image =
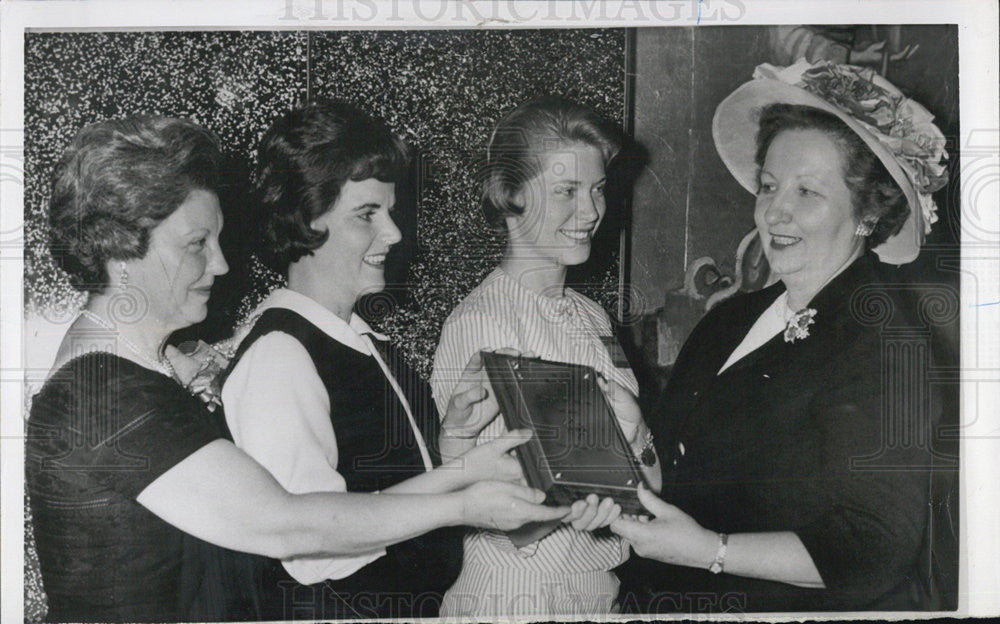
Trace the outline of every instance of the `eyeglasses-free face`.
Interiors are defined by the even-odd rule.
[[[851,193],[844,179],[843,157],[840,149],[828,135],[818,130],[787,130],[777,135],[772,141],[761,169],[754,217],[770,267],[790,289],[814,294],[843,266],[863,251],[863,239],[856,234],[857,223]]]

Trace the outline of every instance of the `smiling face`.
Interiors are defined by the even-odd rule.
[[[544,153],[541,158],[541,171],[524,185],[514,201],[525,208],[522,214],[505,218],[509,233],[509,253],[524,259],[531,259],[540,265],[565,267],[584,263],[590,255],[591,241],[605,214],[605,167],[601,152],[595,147],[581,143],[574,143],[559,149]]]
[[[778,134],[770,144],[759,177],[760,187],[756,201],[754,217],[770,267],[783,280],[791,297],[799,293],[803,305],[841,268],[863,251],[863,239],[856,235],[857,222],[850,192],[844,179],[841,150],[828,135],[818,130],[788,130]]]
[[[219,236],[224,222],[216,195],[208,190],[196,189],[190,192],[183,203],[172,213],[151,230],[148,251],[142,259],[126,262],[129,287],[138,289],[148,300],[148,313],[171,331],[203,321],[207,314],[207,304],[215,277],[226,273],[228,268],[219,245]]]
[[[401,240],[401,234],[389,213],[395,204],[395,185],[372,178],[356,182],[349,180],[344,184],[332,208],[311,223],[312,229],[330,232],[327,240],[309,256],[304,257],[298,263],[308,263],[312,273],[322,276],[326,293],[322,300],[333,312],[347,319],[358,298],[363,294],[380,291],[385,287],[384,268],[386,255],[391,247]]]

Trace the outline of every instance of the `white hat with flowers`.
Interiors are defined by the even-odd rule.
[[[717,107],[713,121],[713,135],[718,153],[730,171],[741,185],[752,193],[757,193],[757,167],[755,160],[759,113],[764,106],[777,103],[811,106],[834,114],[856,133],[880,160],[907,197],[910,213],[901,230],[875,249],[883,262],[902,264],[914,260],[924,239],[937,219],[937,206],[930,195],[947,184],[945,138],[933,121],[933,115],[871,69],[825,61],[810,63],[804,59],[786,68],[763,64],[756,68],[752,80],[739,87]]]

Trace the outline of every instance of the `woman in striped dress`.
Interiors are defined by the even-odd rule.
[[[621,148],[617,131],[590,109],[565,99],[546,97],[523,103],[499,122],[489,142],[482,205],[489,221],[507,231],[507,246],[502,262],[447,318],[434,361],[431,383],[438,406],[446,406],[469,356],[482,349],[511,348],[547,359],[592,366],[609,381],[619,419],[637,457],[652,446],[648,430],[632,398],[638,393],[638,384],[630,368],[616,366],[606,346],[613,339],[609,317],[598,304],[564,285],[567,267],[585,262],[590,255],[591,241],[605,214],[605,167]],[[443,600],[442,616],[483,616],[593,615],[614,612],[619,583],[612,569],[628,559],[629,545],[610,533],[593,531],[621,512],[610,498],[600,501],[593,495],[577,503],[570,521],[532,526],[512,533],[478,529],[466,535],[462,572]],[[442,422],[441,453],[454,455],[505,433],[504,420],[474,411],[464,422]],[[654,458],[645,469],[650,482],[658,488],[660,470]]]

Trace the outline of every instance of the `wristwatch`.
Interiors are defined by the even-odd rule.
[[[653,439],[653,433],[648,429],[644,439],[643,446],[638,453],[635,454],[635,459],[642,465],[650,467],[656,464],[656,458],[655,449]]]
[[[718,547],[714,559],[708,568],[714,575],[723,572],[725,557],[727,549],[728,537],[727,533],[718,533]]]

